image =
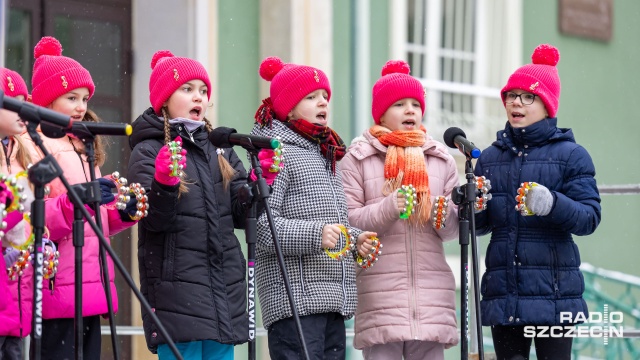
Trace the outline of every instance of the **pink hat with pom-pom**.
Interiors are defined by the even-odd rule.
[[[270,96],[277,119],[282,121],[286,120],[288,115],[295,106],[308,94],[319,89],[323,89],[327,91],[329,100],[331,96],[331,89],[329,81],[325,73],[321,70],[310,66],[287,63],[283,63],[281,59],[277,57],[268,57],[262,61],[259,69],[259,73],[262,78],[271,82],[270,89]]]
[[[405,61],[399,60],[389,60],[383,67],[381,73],[381,78],[374,84],[372,92],[372,115],[376,124],[380,124],[380,119],[391,105],[397,101],[406,98],[412,98],[419,101],[422,111],[423,116],[426,108],[425,101],[425,91],[420,81],[410,75],[410,66]]]
[[[161,110],[163,105],[180,86],[189,81],[196,79],[202,80],[207,86],[207,96],[210,100],[212,88],[209,77],[207,72],[203,65],[199,62],[190,58],[174,56],[170,51],[164,50],[156,52],[152,58],[151,65],[152,71],[149,82],[150,100],[152,106],[156,114],[161,114]]]
[[[504,105],[504,93],[509,90],[516,89],[527,91],[540,97],[544,104],[550,118],[555,117],[558,109],[561,86],[556,65],[559,61],[560,56],[558,50],[553,46],[546,44],[540,44],[534,51],[532,55],[532,64],[525,65],[516,70],[509,78],[506,84],[501,91],[503,102]]]
[[[35,60],[32,78],[32,100],[34,104],[42,106],[47,106],[60,96],[65,94],[75,89],[85,87],[89,89],[89,98],[94,94],[95,86],[90,73],[75,60],[68,57],[62,56],[62,47],[59,41],[53,37],[47,36],[41,39],[34,48],[34,56]]]
[[[11,97],[15,97],[21,95],[23,96],[26,101],[28,97],[28,91],[27,86],[25,82],[21,76],[16,72],[12,70],[5,68],[0,68],[0,81],[2,85],[1,88],[3,90],[4,94]]]

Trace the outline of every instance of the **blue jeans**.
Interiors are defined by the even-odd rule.
[[[185,360],[234,360],[234,346],[230,344],[222,344],[212,340],[203,340],[184,343],[177,343],[175,344],[181,354]],[[157,352],[159,360],[172,360],[176,358],[170,348],[167,344],[158,345]]]

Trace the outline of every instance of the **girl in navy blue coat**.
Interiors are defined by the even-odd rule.
[[[558,49],[549,45],[539,45],[532,55],[533,63],[521,67],[512,74],[501,93],[508,120],[504,130],[498,132],[496,141],[482,153],[475,166],[475,174],[491,180],[493,199],[488,203],[487,211],[477,214],[476,228],[479,235],[492,233],[486,256],[486,270],[481,283],[481,310],[483,326],[491,326],[495,350],[499,359],[528,358],[533,335],[538,326],[572,326],[567,318],[575,319],[578,314],[588,317],[587,305],[583,299],[584,279],[579,269],[581,257],[571,235],[589,235],[595,231],[601,219],[600,199],[595,179],[595,167],[586,149],[576,143],[571,129],[557,128],[556,115],[560,93],[560,83],[556,66],[559,59]],[[538,359],[570,359],[572,337],[534,337]]]

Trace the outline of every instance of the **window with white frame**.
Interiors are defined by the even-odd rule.
[[[406,59],[411,66],[412,75],[420,79],[427,92],[427,104],[426,127],[433,137],[441,139],[446,128],[453,126],[459,127],[481,148],[487,147],[495,138],[495,133],[504,126],[506,119],[499,92],[509,76],[521,63],[521,0],[400,0],[401,6],[397,6],[399,2],[391,1],[392,21],[391,38],[398,42],[403,41],[402,45],[395,44],[392,48],[392,57]]]

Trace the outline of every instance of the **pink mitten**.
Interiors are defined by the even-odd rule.
[[[14,199],[14,196],[11,190],[9,189],[4,181],[0,181],[0,204],[5,204],[6,208],[10,206]]]
[[[23,220],[24,216],[22,212],[18,211],[13,211],[8,214],[7,215],[3,220],[6,224],[6,227],[3,229],[5,233],[9,231],[15,227],[19,222]]]
[[[276,151],[269,149],[262,149],[258,154],[259,159],[263,175],[268,185],[272,185],[279,172],[284,166],[282,160],[282,156],[280,151]],[[252,169],[250,176],[251,180],[255,181],[257,178]]]
[[[186,150],[182,149],[182,139],[178,136],[174,141],[162,147],[156,158],[155,163],[156,171],[154,177],[160,183],[164,185],[175,186],[180,182],[180,175],[182,170],[186,168]]]

